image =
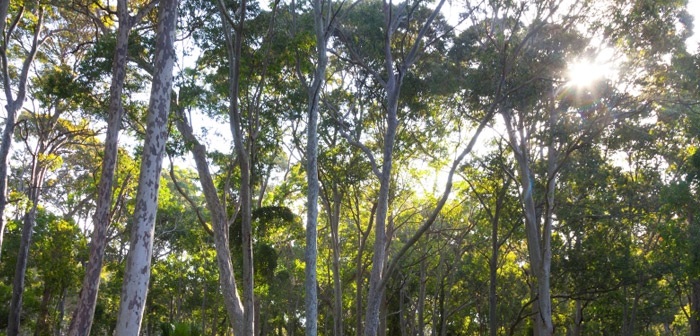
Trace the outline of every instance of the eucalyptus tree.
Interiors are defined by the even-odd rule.
[[[464,33],[463,42],[472,41],[477,62],[475,67],[467,71],[467,76],[473,80],[485,80],[490,84],[477,86],[470,94],[470,100],[477,104],[485,104],[502,115],[508,142],[516,162],[527,237],[531,273],[536,281],[533,287],[535,335],[547,335],[553,333],[550,285],[551,269],[551,243],[556,175],[563,161],[581,142],[590,141],[592,134],[596,134],[607,117],[602,104],[593,105],[585,119],[572,118],[572,112],[582,107],[576,98],[561,99],[573,94],[567,92],[563,82],[568,61],[583,52],[587,41],[571,28],[578,16],[569,14],[586,12],[588,4],[580,3],[562,4],[551,2],[510,7],[506,4],[492,3],[487,11],[482,8],[474,11],[474,29]],[[606,98],[606,86],[601,87],[589,93],[593,101]],[[545,172],[535,171],[543,164]],[[483,20],[483,16],[490,16],[489,20]]]
[[[24,213],[22,235],[13,283],[13,295],[8,324],[8,334],[14,335],[19,332],[20,317],[27,264],[36,214],[43,191],[46,174],[60,166],[62,154],[82,138],[91,138],[94,134],[88,127],[87,121],[75,115],[83,109],[77,102],[82,100],[86,107],[91,104],[89,96],[75,74],[76,66],[70,66],[82,57],[82,36],[75,36],[70,34],[75,27],[72,22],[63,18],[61,12],[56,8],[37,4],[38,15],[35,32],[32,36],[32,44],[31,58],[41,57],[44,62],[39,66],[35,66],[37,76],[27,87],[27,74],[22,74],[19,92],[23,99],[29,93],[36,103],[35,109],[29,109],[18,119],[23,126],[16,130],[16,136],[23,141],[31,162],[27,182],[28,189],[24,191],[29,204]],[[44,33],[40,40],[40,31],[45,19],[55,28]],[[23,8],[12,25],[16,26],[23,18]],[[15,123],[14,112],[8,110],[8,122]],[[11,94],[12,90],[9,83],[5,87],[9,95],[8,101],[12,100]],[[45,51],[37,50],[38,44],[49,44]],[[10,67],[6,53],[4,59],[6,71]],[[22,102],[12,102],[13,108],[20,108]],[[26,58],[23,66],[30,67],[31,60]]]
[[[61,156],[76,142],[81,142],[83,138],[94,137],[94,132],[89,129],[86,121],[75,124],[63,118],[63,112],[71,108],[61,101],[62,97],[46,106],[48,112],[25,113],[20,116],[20,126],[18,126],[18,137],[24,145],[29,158],[27,173],[23,191],[29,205],[23,215],[22,235],[13,283],[13,297],[11,303],[9,330],[19,330],[19,315],[21,310],[29,252],[38,209],[47,175],[61,166],[62,160]],[[58,77],[64,74],[58,71]]]
[[[154,68],[147,120],[146,136],[142,158],[132,228],[131,243],[126,263],[116,331],[117,335],[137,335],[140,330],[150,277],[150,268],[152,252],[154,227],[157,210],[158,193],[164,149],[168,137],[167,123],[171,99],[173,76],[173,68],[176,57],[174,47],[178,8],[178,0],[163,0],[159,4],[155,46]]]
[[[326,75],[326,69],[328,61],[327,52],[327,42],[333,29],[332,18],[331,1],[313,0],[313,12],[316,49],[316,66],[312,81],[308,87],[307,141],[306,158],[307,190],[307,208],[305,265],[306,271],[305,283],[306,321],[306,336],[316,336],[318,332],[317,257],[317,242],[319,182],[318,169],[318,125],[320,101]],[[335,335],[342,335],[339,323],[340,316],[336,316],[334,327]],[[339,314],[337,301],[335,307],[335,314]]]
[[[112,75],[109,96],[108,118],[101,174],[97,192],[89,259],[78,304],[73,314],[68,335],[86,335],[90,332],[97,300],[104,255],[107,243],[107,232],[110,224],[115,170],[117,165],[119,131],[121,127],[123,112],[123,106],[122,97],[127,65],[129,35],[133,27],[138,23],[151,11],[157,0],[151,1],[142,6],[134,16],[130,15],[127,1],[121,0],[117,2],[116,13],[109,13],[116,17],[119,24],[116,34],[114,53],[111,69]],[[82,8],[77,4],[73,4],[101,28],[102,32],[107,33],[109,28],[105,23],[104,18],[100,17],[97,12],[93,12],[87,4]]]
[[[14,8],[10,12],[10,0],[2,0],[0,4],[0,36],[2,44],[0,48],[0,65],[2,73],[1,78],[6,103],[5,107],[7,114],[0,145],[0,249],[2,245],[5,226],[5,208],[8,202],[7,182],[9,165],[8,161],[18,113],[22,107],[26,98],[30,69],[41,45],[51,36],[52,31],[45,31],[45,6],[38,3],[32,3]],[[20,55],[13,55],[13,50],[15,45],[27,45],[26,51]],[[21,66],[17,72],[13,63],[17,56],[21,61]],[[10,15],[10,25],[6,26],[8,15]],[[30,28],[25,32],[23,31],[25,27]]]
[[[367,21],[382,28],[376,30],[348,25],[341,25],[337,33],[345,48],[334,52],[339,58],[344,59],[368,74],[382,93],[381,104],[382,115],[379,119],[378,142],[381,147],[381,161],[376,160],[371,148],[361,142],[349,128],[353,126],[359,129],[360,125],[349,125],[340,121],[346,140],[363,151],[368,157],[373,172],[379,181],[374,228],[374,245],[364,328],[364,335],[376,335],[379,329],[380,311],[387,283],[402,258],[431,226],[435,221],[450,195],[453,175],[460,163],[473,147],[479,134],[493,115],[493,111],[478,119],[475,132],[464,148],[455,150],[457,153],[449,169],[448,178],[444,191],[424,220],[408,237],[391,259],[387,253],[390,240],[387,229],[393,227],[393,218],[389,213],[392,186],[393,166],[396,159],[397,131],[408,119],[419,115],[420,109],[410,105],[410,101],[403,101],[401,95],[404,82],[410,78],[413,67],[426,52],[443,40],[450,30],[438,15],[445,1],[440,1],[433,10],[424,8],[421,4],[402,3],[396,6],[388,2],[383,4],[369,3],[374,8],[382,6],[383,18],[366,14]],[[367,39],[373,35],[383,42],[377,45]],[[438,66],[433,73],[445,69]],[[336,120],[342,119],[339,112]]]

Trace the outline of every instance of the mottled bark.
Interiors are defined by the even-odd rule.
[[[130,248],[127,258],[116,330],[116,335],[139,335],[149,283],[154,227],[157,208],[158,193],[164,148],[168,137],[167,123],[170,106],[173,76],[172,71],[176,57],[174,47],[175,33],[177,18],[177,0],[164,0],[160,2],[156,36],[154,72],[148,110],[146,134],[136,198]]]
[[[110,222],[110,215],[114,177],[117,161],[118,138],[123,110],[121,97],[124,85],[127,59],[128,38],[133,20],[128,16],[127,0],[118,0],[117,7],[119,21],[112,67],[112,76],[110,90],[108,120],[101,174],[98,186],[95,212],[93,218],[93,230],[90,245],[89,257],[77,306],[72,318],[68,332],[69,336],[90,335],[97,299],[104,254],[107,243],[107,232]]]

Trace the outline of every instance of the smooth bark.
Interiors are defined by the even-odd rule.
[[[226,210],[219,197],[208,165],[206,148],[193,136],[193,131],[181,108],[174,109],[178,114],[176,121],[178,129],[187,143],[192,145],[190,150],[194,159],[203,193],[205,197],[207,207],[211,214],[212,221],[217,263],[219,270],[219,281],[222,291],[228,318],[236,335],[243,335],[245,331],[244,322],[244,308],[238,292],[231,259],[231,254],[229,246],[229,229]],[[214,316],[211,329],[216,330],[216,316]]]
[[[44,12],[43,7],[39,6],[38,20],[34,29],[32,42],[23,62],[18,78],[11,79],[10,68],[7,51],[10,47],[8,41],[24,14],[24,7],[20,7],[19,11],[5,32],[5,22],[9,7],[9,0],[1,0],[0,5],[0,35],[2,35],[2,46],[0,46],[1,77],[6,103],[5,107],[7,115],[0,145],[0,254],[1,252],[6,223],[4,213],[8,201],[7,184],[9,165],[8,161],[16,122],[17,113],[23,105],[26,95],[28,77],[30,68],[38,51],[39,46],[43,43],[44,39],[40,39],[40,35],[43,29]],[[13,84],[17,81],[16,94],[13,92]]]
[[[31,178],[29,195],[27,195],[32,205],[29,210],[23,217],[22,233],[20,243],[13,281],[13,288],[8,319],[7,336],[15,336],[20,334],[20,325],[22,310],[23,293],[25,286],[25,279],[30,247],[36,220],[40,191],[45,171],[40,165],[38,154],[34,156],[31,169]]]
[[[542,217],[543,224],[540,224],[534,199],[535,189],[535,177],[531,161],[528,134],[527,130],[513,128],[511,111],[503,111],[502,115],[506,124],[510,145],[517,163],[521,187],[521,201],[525,220],[527,244],[531,271],[535,278],[533,295],[535,300],[533,311],[535,324],[534,333],[539,336],[548,336],[554,333],[550,284],[552,255],[551,248],[551,243],[555,188],[557,168],[557,154],[553,138],[548,145],[547,156],[546,190],[544,190],[546,202],[545,212]],[[551,129],[556,122],[556,109],[550,107],[547,124]]]
[[[147,120],[147,126],[135,206],[130,248],[127,258],[116,330],[116,335],[138,335],[141,327],[150,277],[150,269],[155,219],[157,211],[158,192],[164,148],[168,137],[167,123],[170,106],[173,75],[173,67],[176,57],[174,49],[175,34],[177,19],[177,0],[164,0],[160,2],[157,27],[154,71]]]
[[[314,336],[318,334],[318,305],[317,282],[317,241],[319,184],[318,169],[318,127],[320,94],[325,81],[325,75],[327,63],[327,48],[326,23],[323,17],[322,7],[323,0],[314,0],[313,5],[314,23],[316,39],[316,52],[317,62],[311,86],[309,87],[308,98],[307,132],[306,170],[308,188],[307,193],[307,212],[305,258],[305,288],[306,326],[305,335]]]
[[[239,105],[239,99],[240,73],[244,25],[247,8],[247,1],[243,0],[237,12],[239,19],[238,23],[234,26],[234,22],[223,3],[219,1],[219,12],[223,24],[229,70],[229,107],[228,111],[231,131],[240,172],[240,207],[243,267],[242,274],[243,298],[243,335],[255,335],[254,275],[252,232],[252,187],[250,155],[244,133],[241,111]]]

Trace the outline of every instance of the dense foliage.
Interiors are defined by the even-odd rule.
[[[158,197],[149,277],[140,333],[146,335],[227,335],[254,332],[258,335],[299,335],[316,320],[318,335],[700,335],[700,47],[685,43],[693,34],[693,18],[684,0],[406,1],[311,1],[179,0],[175,48],[176,61],[161,181],[139,184],[139,166],[152,158],[143,140],[152,135],[149,102],[150,83],[157,78],[159,8],[165,1],[80,0],[34,1],[1,0],[0,71],[4,110],[0,168],[0,193],[0,334],[64,335],[75,318],[91,253],[101,253],[97,298],[87,329],[94,335],[115,334],[135,227],[139,186]],[[101,196],[107,126],[119,133],[113,178]],[[317,312],[309,315],[306,260],[315,252]],[[94,250],[98,197],[108,205],[103,251]],[[314,173],[318,178],[318,218],[306,218]],[[305,237],[317,240],[317,251],[307,249]],[[316,220],[318,235],[304,235]],[[116,67],[121,45],[125,68]],[[310,134],[317,137],[317,147],[308,147]],[[120,89],[115,76],[123,69]],[[308,120],[315,110],[319,121]]]

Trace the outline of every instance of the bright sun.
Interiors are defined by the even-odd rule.
[[[609,76],[611,70],[610,66],[593,61],[579,60],[570,64],[568,68],[568,81],[569,85],[580,87],[586,87],[591,85],[598,80],[602,79]]]
[[[596,82],[605,79],[614,79],[617,75],[615,63],[617,65],[614,49],[609,47],[598,48],[598,52],[595,56],[583,57],[575,59],[568,65],[567,74],[567,82],[569,86],[584,87],[589,87]]]

